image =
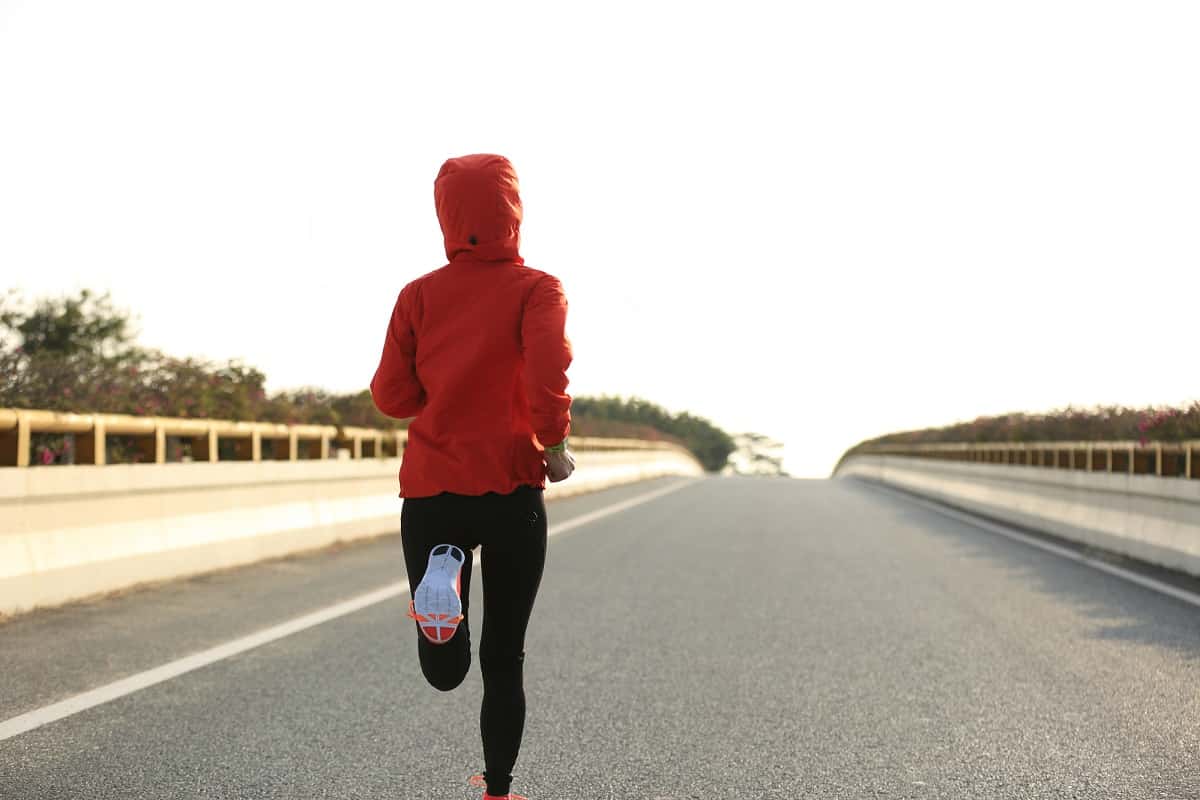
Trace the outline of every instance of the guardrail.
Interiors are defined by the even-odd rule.
[[[149,581],[164,580],[229,567],[398,530],[401,506],[396,479],[408,433],[364,428],[100,415],[59,414],[43,411],[0,409],[0,435],[6,459],[0,467],[0,615],[60,603]],[[666,441],[572,437],[580,465],[570,480],[548,486],[547,500],[670,475],[700,476],[704,469],[685,447]],[[30,450],[43,444],[58,447],[57,434],[73,435],[76,466],[42,467],[30,463]],[[124,467],[104,464],[112,436],[133,437],[120,442],[127,456],[132,446],[143,462]],[[183,463],[174,437],[187,440],[193,463]],[[56,442],[42,442],[40,434],[52,434]]]
[[[72,435],[72,464],[106,465],[110,436],[128,437],[139,463],[162,464],[175,460],[198,462],[238,461],[286,461],[328,459],[343,452],[348,459],[393,458],[402,454],[407,442],[407,431],[331,425],[292,425],[276,423],[101,414],[76,414],[24,409],[0,409],[0,467],[28,467],[37,464],[32,457],[32,435],[43,433]],[[596,450],[683,449],[672,442],[590,437],[571,437],[573,450]],[[178,459],[170,458],[169,442],[174,438],[188,454]]]
[[[1196,480],[1195,442],[1141,444],[1134,442],[1043,442],[1039,443],[971,445],[961,444],[894,445],[862,448],[845,456],[834,475],[888,485],[987,517],[1200,577],[1200,480]]]
[[[874,445],[853,451],[846,455],[888,455],[961,462],[1027,466],[1078,471],[1195,479],[1200,479],[1200,440],[1178,442],[1152,442],[1144,444],[1134,441],[1092,442],[968,443],[937,443]]]

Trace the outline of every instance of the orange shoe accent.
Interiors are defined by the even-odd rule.
[[[418,623],[422,632],[432,643],[437,644],[445,643],[451,639],[456,631],[459,624],[464,618],[461,614],[453,617],[437,614],[423,615],[416,613],[414,603],[411,599],[407,616]]]
[[[431,644],[443,644],[453,638],[459,625],[464,619],[461,597],[462,589],[462,570],[468,556],[461,548],[450,544],[441,544],[432,548],[424,576],[414,591],[409,614],[418,624],[419,630]]]
[[[478,774],[471,777],[468,781],[469,785],[475,788],[485,788],[483,800],[529,800],[527,797],[511,793],[507,795],[499,796],[491,795],[486,792],[486,780],[482,774]]]

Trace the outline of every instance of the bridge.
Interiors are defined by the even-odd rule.
[[[580,451],[581,479],[593,469],[589,490],[551,500],[551,551],[527,646],[528,728],[514,787],[532,798],[1032,798],[1200,798],[1200,477],[1195,445],[1141,448],[1134,443],[1041,443],[1017,447],[926,446],[852,454],[829,481],[701,476],[683,453],[655,444],[607,441]],[[289,468],[310,497],[327,490],[371,510],[351,541],[314,551],[313,546],[343,539],[319,514],[288,529],[296,550],[146,585],[105,567],[104,554],[62,573],[7,548],[0,588],[15,609],[41,576],[103,575],[115,593],[18,614],[0,626],[0,796],[6,798],[461,798],[473,796],[465,778],[482,767],[477,740],[479,678],[474,670],[458,695],[440,695],[419,678],[397,535],[399,500],[376,520],[374,500],[404,446],[364,431],[249,430],[196,422],[207,464],[166,463],[173,423],[13,414],[0,421],[17,454],[38,431],[72,427],[91,442],[134,424],[154,445],[145,465],[0,468],[0,537],[49,556],[55,540],[125,530],[158,498],[175,491],[228,500],[239,490],[260,519],[277,519]],[[170,510],[139,535],[166,532],[156,548],[170,545]],[[163,560],[126,554],[124,567],[135,571]],[[86,519],[89,504],[113,524]],[[278,535],[247,527],[241,539]],[[251,442],[231,449],[222,436]]]

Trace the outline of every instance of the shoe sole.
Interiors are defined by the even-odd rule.
[[[433,548],[424,575],[413,596],[413,610],[422,633],[432,644],[443,644],[453,637],[462,619],[461,586],[461,571],[466,559],[464,552],[456,546],[443,544]]]

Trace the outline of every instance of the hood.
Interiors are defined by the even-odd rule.
[[[510,162],[500,155],[481,154],[451,158],[443,164],[435,181],[435,204],[444,239],[447,258],[452,261],[461,258],[486,261],[514,261],[521,264],[519,251],[522,210],[516,174]]]

